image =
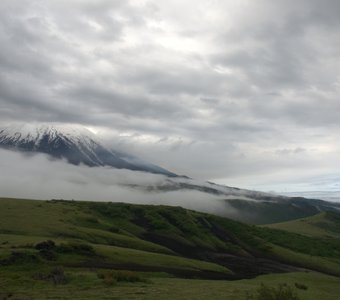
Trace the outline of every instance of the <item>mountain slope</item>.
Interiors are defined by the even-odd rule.
[[[340,262],[340,244],[336,241],[311,238],[283,231],[251,226],[231,220],[176,207],[90,202],[64,201],[40,201],[9,199],[0,199],[0,238],[3,242],[0,248],[0,265],[10,263],[7,258],[1,261],[1,257],[8,257],[9,250],[24,251],[38,255],[45,263],[50,264],[49,257],[54,257],[53,262],[69,267],[88,268],[122,268],[150,272],[166,272],[177,276],[209,278],[247,278],[270,273],[298,271],[300,267],[340,276],[339,266]],[[52,240],[58,245],[62,243],[84,243],[93,247],[93,252],[90,256],[81,253],[89,248],[77,246],[81,251],[75,256],[67,256],[72,249],[61,249],[57,247],[49,254],[37,252],[32,246],[45,240]]]
[[[34,125],[26,124],[24,125],[11,126],[0,130],[0,147],[7,149],[36,153],[44,153],[58,159],[64,158],[70,163],[77,165],[82,164],[89,166],[108,166],[121,169],[128,169],[138,171],[142,171],[170,176],[176,176],[175,174],[155,165],[143,161],[134,156],[116,151],[106,146],[93,134],[88,130],[79,126],[51,125]]]
[[[333,212],[327,211],[329,212],[322,212],[316,215],[309,217],[291,221],[287,222],[266,225],[266,227],[270,228],[283,230],[297,233],[312,237],[331,238],[335,238],[340,239],[340,213]]]

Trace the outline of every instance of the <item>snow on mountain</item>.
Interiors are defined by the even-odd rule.
[[[53,125],[49,124],[37,125],[26,124],[7,127],[0,130],[0,147],[7,149],[32,153],[44,153],[56,159],[61,158],[75,165],[83,164],[89,166],[101,166],[141,171],[167,176],[153,176],[146,181],[127,179],[117,183],[121,187],[127,186],[130,190],[136,190],[139,196],[152,195],[161,195],[162,200],[166,195],[171,196],[171,200],[166,204],[186,205],[187,208],[199,210],[251,223],[258,224],[281,222],[313,215],[321,211],[340,211],[340,204],[314,199],[307,199],[300,197],[287,197],[215,184],[211,182],[205,182],[182,176],[178,176],[158,166],[145,162],[134,156],[113,150],[102,142],[90,131],[79,126]],[[205,194],[211,196],[211,201],[199,201],[199,196]],[[186,193],[193,193],[188,204],[182,204]],[[86,172],[91,172],[92,168],[86,168]],[[165,203],[158,200],[154,203]],[[109,171],[106,167],[103,172]],[[102,171],[95,168],[93,171]],[[139,173],[134,173],[139,177]]]
[[[21,125],[9,126],[0,130],[0,147],[8,149],[29,152],[45,153],[55,158],[64,158],[70,163],[77,165],[82,164],[90,166],[108,166],[121,169],[127,169],[167,175],[168,176],[176,176],[176,175],[158,166],[151,164],[129,154],[116,151],[107,146],[101,141],[90,131],[83,127],[75,125],[43,124],[36,125],[32,124],[19,124]]]
[[[95,134],[83,127],[78,125],[44,124],[37,125],[31,124],[19,124],[21,125],[9,126],[0,130],[0,147],[21,151],[45,153],[57,158],[63,158],[76,165],[83,164],[90,166],[110,166],[115,168],[145,171],[153,173],[166,175],[171,177],[152,185],[140,186],[135,186],[132,182],[130,186],[150,191],[161,192],[183,190],[194,190],[218,196],[224,196],[241,198],[247,200],[268,198],[268,194],[219,185],[209,182],[194,180],[186,177],[178,176],[158,166],[145,162],[138,158],[129,154],[116,151],[106,146],[104,142],[100,141]]]

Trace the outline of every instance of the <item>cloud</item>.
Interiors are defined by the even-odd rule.
[[[77,166],[69,164],[65,161],[57,160],[51,160],[49,157],[42,154],[26,154],[0,149],[0,168],[2,171],[0,177],[0,183],[1,197],[8,197],[42,199],[46,200],[55,199],[124,202],[142,204],[158,204],[176,206],[180,206],[206,212],[215,213],[226,207],[223,201],[223,197],[210,195],[199,191],[181,190],[177,190],[166,192],[158,192],[158,187],[164,185],[166,180],[165,176],[141,172],[100,167]],[[154,192],[149,191],[141,187],[154,187],[156,188]],[[142,188],[132,188],[133,185],[137,185]]]
[[[315,1],[267,0],[251,1],[158,1],[116,0],[52,1],[2,0],[0,7],[0,122],[56,122],[82,124],[99,132],[110,144],[138,154],[175,172],[199,178],[223,181],[227,184],[234,182],[248,188],[250,182],[259,183],[257,173],[269,180],[280,177],[288,169],[295,174],[309,171],[312,164],[315,174],[334,171],[327,159],[338,160],[340,151],[338,137],[340,125],[338,115],[339,107],[340,71],[338,0]],[[286,155],[292,149],[305,149],[304,152]]]

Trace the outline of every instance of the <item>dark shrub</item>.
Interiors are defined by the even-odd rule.
[[[53,251],[56,247],[55,243],[51,240],[47,240],[39,243],[35,245],[35,249],[39,250],[39,253],[41,257],[47,260],[55,260],[56,258],[56,256],[54,252]]]
[[[23,252],[17,252],[13,251],[8,258],[7,258],[0,260],[0,266],[3,265],[23,264],[28,263],[32,263],[34,264],[40,262],[40,260],[35,254]]]
[[[116,227],[110,227],[108,230],[113,233],[119,233],[120,231],[120,229]]]
[[[56,246],[54,242],[55,241],[49,240],[45,241],[39,243],[35,245],[35,249],[40,250],[52,250]]]
[[[39,252],[40,256],[45,259],[51,261],[56,260],[56,255],[53,251],[46,249],[41,249]]]
[[[306,290],[309,288],[305,285],[300,283],[295,283],[295,287],[302,290]]]

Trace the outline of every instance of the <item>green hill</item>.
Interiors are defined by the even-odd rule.
[[[108,270],[123,272],[137,272],[132,277],[136,282],[150,277],[208,279],[232,279],[253,278],[262,274],[294,272],[308,269],[340,277],[340,244],[337,238],[311,237],[286,231],[249,225],[224,218],[188,210],[178,207],[91,202],[51,200],[45,201],[14,199],[0,199],[0,300],[1,288],[6,289],[1,283],[6,282],[7,286],[18,291],[18,276],[22,282],[42,288],[44,282],[56,278],[53,270],[61,268],[73,285],[100,284],[117,280],[117,274]],[[83,275],[85,281],[78,282]]]
[[[340,239],[340,213],[330,212],[322,212],[314,216],[309,217],[287,222],[271,224],[266,226],[266,227],[275,229],[279,229],[297,233],[312,237],[327,238],[335,238]]]
[[[268,196],[259,198],[256,201],[252,200],[233,199],[225,200],[226,207],[225,212],[222,216],[231,218],[249,224],[253,224],[260,225],[277,223],[282,222],[286,222],[302,218],[305,218],[319,214],[321,212],[340,212],[340,203],[333,203],[320,200],[303,198],[301,197],[289,197]],[[231,206],[232,208],[229,214],[227,208]]]

